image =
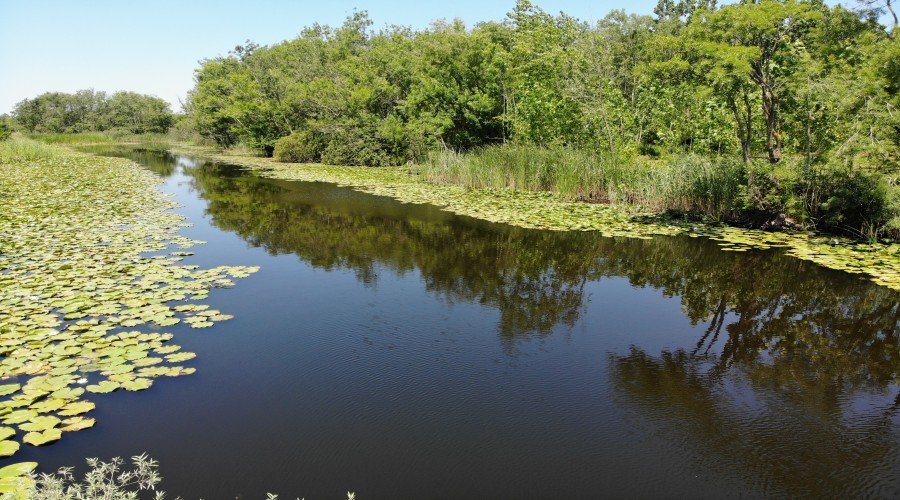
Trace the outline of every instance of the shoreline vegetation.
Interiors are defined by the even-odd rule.
[[[882,242],[855,241],[849,238],[804,231],[768,231],[730,226],[720,223],[672,218],[663,213],[644,210],[634,206],[620,206],[572,201],[557,193],[469,187],[434,183],[416,166],[377,168],[312,164],[287,163],[238,151],[229,153],[212,147],[173,143],[167,150],[222,163],[234,164],[255,170],[261,175],[286,180],[333,183],[371,194],[390,197],[405,203],[428,203],[456,214],[532,229],[595,231],[610,237],[647,238],[660,235],[686,235],[692,237],[707,237],[718,242],[723,250],[741,252],[757,249],[783,248],[788,255],[813,262],[828,268],[867,276],[875,283],[900,291],[900,243],[889,240]]]
[[[616,9],[595,23],[545,11],[526,0],[518,0],[503,19],[467,26],[460,21],[437,20],[424,30],[394,25],[376,30],[366,11],[354,11],[341,26],[310,25],[295,38],[264,47],[249,40],[225,55],[201,61],[181,114],[165,111],[157,98],[129,92],[47,93],[21,102],[3,122],[26,133],[51,133],[58,142],[71,132],[129,134],[166,131],[182,141],[210,143],[288,162],[385,167],[412,165],[431,183],[468,187],[556,193],[566,200],[605,204],[748,228],[814,231],[870,241],[897,240],[900,234],[900,30],[879,23],[880,6],[861,1],[851,8],[810,0],[768,0],[727,4],[690,0],[660,0],[652,15],[634,15]]]
[[[428,177],[427,167],[412,165],[401,167],[336,166],[317,164],[286,163],[239,148],[224,149],[213,146],[184,143],[152,135],[149,142],[141,142],[141,136],[115,137],[89,134],[79,141],[77,135],[64,136],[66,146],[116,145],[166,150],[211,161],[238,165],[256,171],[259,175],[286,180],[333,183],[371,194],[390,197],[405,203],[432,204],[452,213],[531,229],[594,231],[610,237],[648,238],[661,235],[685,235],[691,237],[706,237],[717,241],[723,250],[739,252],[777,248],[791,256],[816,263],[824,267],[861,275],[882,286],[900,291],[900,243],[893,241],[862,241],[840,236],[793,230],[764,230],[730,226],[720,222],[687,219],[630,205],[615,205],[574,201],[558,193],[470,187],[436,183]],[[49,140],[59,142],[55,135]]]

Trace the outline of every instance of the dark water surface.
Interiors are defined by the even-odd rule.
[[[527,230],[489,223],[329,185],[264,179],[235,167],[198,162],[157,152],[126,153],[166,178],[162,189],[173,194],[193,226],[183,234],[208,242],[184,262],[203,266],[260,265],[261,271],[228,290],[213,290],[207,303],[236,318],[207,330],[171,327],[177,343],[198,354],[194,377],[158,380],[149,391],[95,396],[98,426],[41,449],[26,447],[17,458],[38,460],[44,469],[81,463],[86,456],[129,456],[145,450],[160,461],[166,491],[187,498],[263,498],[268,490],[287,498],[339,498],[349,489],[361,499],[391,498],[756,497],[763,496],[900,497],[900,406],[898,328],[900,295],[848,274],[827,270],[773,251],[725,252],[707,240],[665,236],[650,240],[602,238],[594,234]]]

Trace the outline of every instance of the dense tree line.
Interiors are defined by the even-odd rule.
[[[66,133],[114,130],[122,130],[134,133],[166,133],[173,123],[174,116],[167,102],[157,97],[130,92],[117,92],[110,95],[104,92],[96,92],[92,90],[82,90],[73,94],[58,92],[44,93],[32,99],[25,99],[15,106],[13,113],[16,123],[27,132],[50,133]]]
[[[313,24],[296,38],[269,47],[247,42],[226,56],[205,60],[197,71],[187,109],[198,132],[226,147],[239,143],[286,160],[365,165],[383,165],[426,161],[434,151],[469,151],[505,144],[578,149],[603,159],[603,163],[645,169],[665,166],[674,157],[690,155],[735,159],[747,166],[739,170],[740,199],[734,199],[735,213],[789,214],[804,224],[815,218],[857,233],[868,227],[899,227],[896,176],[900,168],[900,47],[892,31],[878,22],[879,4],[861,1],[859,8],[829,7],[821,0],[777,0],[743,1],[720,7],[708,0],[660,0],[653,17],[614,11],[593,25],[564,14],[552,15],[524,0],[520,0],[503,21],[481,23],[469,29],[461,21],[437,21],[421,32],[398,26],[375,31],[365,12],[354,12],[339,29]]]
[[[397,26],[373,33],[368,15],[357,11],[338,29],[317,25],[305,29],[298,38],[265,48],[249,42],[228,55],[203,62],[189,104],[201,132],[226,146],[239,141],[271,153],[278,138],[300,132],[312,153],[340,163],[382,164],[414,159],[435,146],[464,149],[511,140],[580,146],[621,155],[685,151],[740,154],[747,162],[759,154],[776,163],[786,151],[818,159],[837,149],[870,166],[896,166],[897,122],[888,116],[897,103],[900,72],[898,44],[870,10],[851,11],[819,1],[781,0],[746,1],[717,8],[712,1],[661,0],[653,17],[614,11],[593,26],[563,14],[553,16],[521,0],[502,22],[482,23],[469,30],[459,21],[439,21],[423,32]]]

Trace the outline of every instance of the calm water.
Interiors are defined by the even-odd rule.
[[[826,270],[772,251],[724,252],[708,241],[677,236],[640,240],[519,229],[448,214],[433,207],[404,204],[330,185],[266,180],[232,166],[208,164],[154,152],[126,153],[159,173],[194,226],[183,233],[206,242],[186,263],[203,265],[260,265],[261,271],[230,289],[212,291],[209,304],[237,317],[208,330],[173,327],[178,344],[198,353],[196,376],[158,380],[150,391],[96,396],[98,426],[41,449],[26,447],[16,458],[39,460],[45,469],[82,462],[85,456],[129,456],[145,450],[160,461],[166,491],[187,498],[263,498],[268,490],[289,498],[338,498],[351,489],[360,499],[441,497],[472,498],[721,497],[725,496],[900,497],[899,295],[847,274]]]

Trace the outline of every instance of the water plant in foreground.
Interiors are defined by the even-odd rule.
[[[234,279],[248,276],[258,268],[235,266],[206,269],[180,264],[187,248],[200,243],[177,234],[185,224],[182,217],[170,211],[176,205],[155,188],[160,179],[131,161],[115,158],[100,158],[19,138],[0,144],[0,234],[5,235],[0,241],[0,458],[14,455],[23,444],[39,446],[59,440],[64,434],[93,427],[96,419],[87,416],[96,406],[87,396],[120,390],[139,391],[151,388],[154,378],[188,375],[196,370],[181,364],[196,356],[169,342],[174,336],[160,329],[182,323],[194,328],[206,328],[232,317],[199,302],[215,287],[231,286]]]
[[[81,480],[74,473],[71,467],[60,468],[56,473],[34,474],[37,464],[33,462],[20,463],[0,468],[0,497],[4,500],[24,500],[31,499],[54,500],[135,500],[141,497],[142,492],[151,493],[154,499],[159,500],[166,498],[165,492],[157,489],[163,479],[158,472],[158,463],[146,454],[131,457],[131,468],[125,467],[125,461],[118,456],[106,462],[93,458],[85,459],[89,468]],[[347,492],[347,500],[355,500],[355,493]],[[266,500],[276,500],[279,496],[269,493]]]

